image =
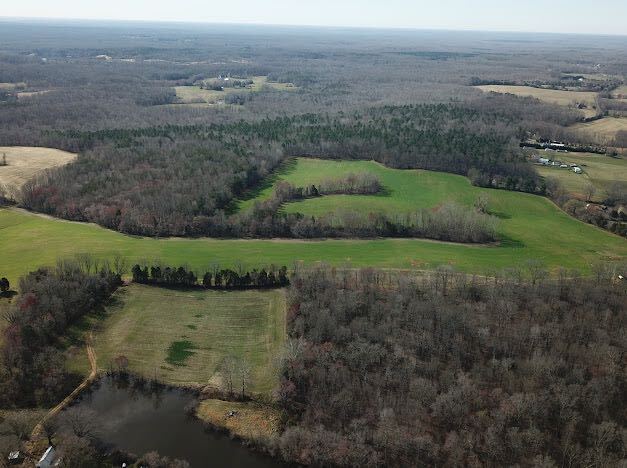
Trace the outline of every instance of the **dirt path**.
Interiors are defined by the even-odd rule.
[[[72,392],[46,414],[33,429],[30,439],[31,441],[35,441],[40,437],[43,430],[43,426],[46,421],[56,416],[67,406],[87,387],[94,381],[98,374],[97,367],[97,360],[95,352],[92,345],[93,337],[92,333],[90,332],[87,337],[86,344],[86,350],[90,365],[90,373]]]

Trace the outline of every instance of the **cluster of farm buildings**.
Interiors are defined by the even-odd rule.
[[[546,166],[552,166],[570,170],[580,175],[583,171],[577,164],[570,164],[557,160],[553,160],[547,157],[543,157],[537,154],[532,156],[532,159],[538,164]]]

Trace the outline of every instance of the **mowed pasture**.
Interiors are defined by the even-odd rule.
[[[416,239],[270,240],[248,239],[159,239],[128,236],[93,225],[53,219],[13,209],[0,209],[0,244],[3,248],[0,269],[13,283],[22,275],[40,266],[54,264],[58,258],[88,252],[99,258],[112,258],[117,253],[132,262],[158,260],[171,265],[187,265],[200,272],[213,262],[225,268],[240,262],[247,267],[294,265],[297,261],[308,265],[323,262],[342,267],[373,267],[403,269],[429,269],[446,263],[466,272],[488,273],[510,267],[521,266],[529,259],[539,259],[555,272],[559,266],[589,272],[593,262],[612,260],[627,260],[627,242],[622,238],[572,218],[544,197],[521,193],[473,187],[465,177],[444,173],[416,170],[394,170],[369,161],[348,162],[299,159],[277,176],[299,184],[345,173],[369,171],[379,176],[388,191],[384,195],[366,196],[327,196],[287,205],[284,209],[311,214],[322,213],[340,208],[365,211],[384,210],[391,212],[406,212],[450,201],[466,204],[469,208],[480,194],[486,194],[492,212],[500,218],[499,233],[502,241],[496,245],[473,245],[448,243]],[[262,199],[271,189],[266,188],[256,195]]]
[[[264,88],[282,91],[290,91],[298,89],[292,85],[285,83],[269,82],[266,76],[255,76],[251,78],[253,84],[249,86],[241,88],[225,88],[221,91],[200,88],[200,86],[178,86],[174,88],[180,104],[201,105],[214,105],[223,104],[226,97],[230,94],[244,94],[262,91]]]
[[[156,378],[163,382],[180,385],[221,385],[219,368],[224,358],[231,357],[246,364],[251,370],[251,391],[267,394],[275,387],[278,378],[276,357],[280,354],[285,340],[285,294],[283,290],[258,291],[227,291],[177,290],[134,284],[117,290],[112,305],[108,307],[104,318],[91,317],[89,325],[94,328],[93,343],[99,368],[105,370],[111,367],[116,357],[122,355],[128,359],[129,370],[149,378]],[[83,352],[75,352],[68,365],[73,370],[86,371],[86,360]]]
[[[597,93],[586,91],[573,91],[538,88],[527,86],[503,85],[483,85],[476,87],[485,92],[492,92],[504,94],[511,94],[524,97],[532,97],[549,104],[554,104],[567,107],[574,108],[580,103],[586,105],[586,109],[580,109],[586,118],[598,115],[597,104]]]
[[[17,193],[26,182],[45,170],[65,165],[73,161],[78,155],[53,148],[33,147],[0,147],[0,163],[4,155],[6,155],[7,166],[0,165],[0,185],[4,186],[10,193]]]
[[[586,198],[587,187],[592,184],[596,190],[592,201],[602,202],[607,196],[607,190],[613,183],[620,182],[627,183],[627,159],[623,157],[613,157],[605,155],[590,153],[556,153],[555,158],[568,164],[578,164],[584,172],[579,175],[568,169],[551,166],[536,166],[541,175],[557,179],[567,191],[576,197],[582,199]]]
[[[627,118],[621,117],[604,117],[604,118],[588,122],[578,123],[569,128],[571,128],[578,131],[587,138],[599,144],[607,145],[611,145],[617,136],[618,132],[625,131],[627,132]]]

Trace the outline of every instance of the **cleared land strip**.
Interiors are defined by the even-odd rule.
[[[11,193],[17,193],[23,185],[38,174],[48,169],[65,165],[73,161],[78,155],[53,148],[31,147],[0,147],[0,185],[3,185]],[[6,165],[2,165],[5,155],[6,157]]]

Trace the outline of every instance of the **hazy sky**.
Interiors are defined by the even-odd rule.
[[[180,21],[341,26],[479,30],[627,34],[627,0],[486,0],[248,0],[60,0],[6,0],[0,8],[0,17],[32,17]]]

